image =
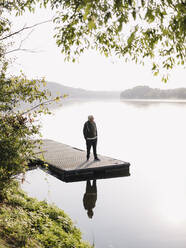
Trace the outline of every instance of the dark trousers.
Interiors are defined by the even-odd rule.
[[[96,148],[97,150],[97,139],[92,139],[94,140],[86,140],[87,154],[87,160],[88,158],[89,160],[91,147],[93,147],[93,150],[94,158],[97,158],[97,153]]]

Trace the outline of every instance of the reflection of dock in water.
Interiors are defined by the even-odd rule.
[[[60,179],[66,182],[80,181],[87,180],[109,178],[126,176],[130,176],[129,169],[130,163],[125,162],[104,156],[99,155],[100,161],[94,161],[92,155],[89,160],[90,161],[86,161],[86,152],[82,150],[51,140],[43,140],[43,144],[40,152],[39,148],[36,148],[35,151],[38,156],[42,154],[46,163],[48,164],[49,171],[54,175]]]

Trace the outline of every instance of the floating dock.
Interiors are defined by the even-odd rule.
[[[48,166],[49,172],[61,180],[68,182],[97,179],[110,178],[117,177],[130,176],[129,169],[130,163],[108,157],[99,155],[100,161],[94,161],[92,154],[87,162],[86,157],[86,151],[73,147],[51,140],[45,139],[47,140],[43,140],[43,143],[40,148],[37,146],[35,149],[36,158],[39,162],[41,157],[43,157],[45,162]]]

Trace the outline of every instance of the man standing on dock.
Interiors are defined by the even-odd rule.
[[[86,140],[87,156],[87,161],[89,160],[91,147],[92,145],[93,149],[94,159],[95,161],[99,161],[100,160],[97,156],[97,150],[96,152],[97,146],[97,130],[96,123],[94,121],[94,117],[91,115],[88,116],[88,121],[85,122],[83,130],[84,137]]]

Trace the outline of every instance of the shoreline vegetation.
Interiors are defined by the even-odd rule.
[[[64,213],[64,211],[44,201],[39,201],[33,198],[27,196],[25,192],[21,190],[18,181],[13,181],[6,193],[4,197],[0,201],[0,248],[23,248],[21,247],[29,248],[56,248],[75,248],[91,248],[92,246],[86,242],[82,240],[82,236],[80,231],[74,224],[68,215]]]
[[[171,100],[182,100],[182,101],[186,100],[186,88],[167,89],[163,89],[163,90],[156,88],[151,88],[148,86],[137,86],[133,88],[125,90],[126,91],[121,92],[120,97],[120,99],[125,100],[164,100],[168,101]]]

